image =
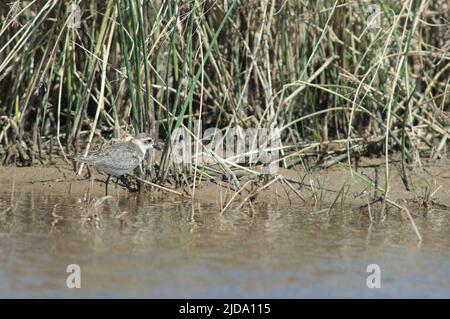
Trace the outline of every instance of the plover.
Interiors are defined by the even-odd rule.
[[[106,195],[108,194],[108,184],[112,175],[117,178],[116,183],[120,177],[121,177],[132,173],[136,167],[140,166],[148,150],[154,148],[158,149],[157,145],[151,137],[144,133],[141,133],[127,142],[117,143],[107,147],[95,153],[85,157],[76,157],[75,160],[79,162],[94,166],[99,170],[105,172],[108,176],[105,189]]]

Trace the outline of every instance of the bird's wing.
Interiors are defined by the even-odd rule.
[[[125,143],[117,143],[119,144],[114,144],[105,148],[92,153],[84,157],[85,156],[76,157],[75,160],[81,162],[87,163],[89,164],[96,163],[100,161],[102,161],[107,158],[114,157],[117,152],[123,147],[120,145]]]
[[[121,146],[116,146],[120,144],[115,144],[108,148],[101,151],[101,162],[97,163],[97,167],[101,169],[105,169],[109,171],[113,171],[117,172],[117,175],[122,175],[126,174],[130,172],[140,164],[141,159],[136,152],[136,148],[130,143],[120,143],[125,145],[127,147]]]
[[[100,150],[97,152],[90,155],[90,157],[105,158],[112,158],[117,156],[117,154],[121,153],[126,149],[128,148],[128,144],[131,144],[128,142],[124,143],[119,143],[113,144],[105,148]]]

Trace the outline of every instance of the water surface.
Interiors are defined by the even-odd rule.
[[[16,210],[0,216],[0,297],[50,297],[63,298],[70,297],[206,298],[239,298],[364,297],[425,297],[450,298],[449,211],[415,212],[414,217],[424,239],[420,245],[407,217],[393,212],[383,221],[370,222],[367,216],[359,211],[339,210],[328,213],[309,207],[296,207],[278,204],[256,204],[254,214],[247,210],[231,210],[222,215],[217,204],[195,204],[193,216],[191,202],[165,197],[124,197],[119,200],[118,207],[112,202],[99,205],[98,210],[88,218],[86,205],[82,199],[39,193],[16,193],[15,200],[18,204]],[[81,269],[81,289],[69,289],[66,285],[67,274],[66,269],[68,264],[78,264]],[[366,271],[368,264],[378,264],[381,270],[381,289],[368,289],[366,282],[369,275]],[[0,213],[10,205],[11,194],[3,191],[0,195]]]

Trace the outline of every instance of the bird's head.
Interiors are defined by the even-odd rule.
[[[149,150],[154,148],[156,149],[160,149],[159,147],[149,135],[145,133],[141,133],[134,137],[131,141],[131,142],[140,147],[140,148],[144,154]]]

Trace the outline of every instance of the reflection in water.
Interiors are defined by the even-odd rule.
[[[351,297],[450,297],[449,211],[434,211],[426,215],[416,213],[415,219],[424,239],[420,246],[407,218],[399,213],[391,213],[385,221],[370,224],[368,217],[358,211],[325,213],[302,207],[278,207],[274,204],[256,204],[254,216],[244,210],[230,210],[221,216],[219,207],[214,204],[194,204],[195,215],[191,218],[192,207],[190,201],[180,201],[165,197],[126,197],[99,205],[98,211],[87,214],[86,206],[81,199],[31,193],[17,194],[19,203],[14,215],[10,212],[0,216],[0,297],[146,297],[201,298],[218,297],[245,298]],[[77,263],[81,268],[81,289],[67,289],[66,284],[66,266]],[[381,289],[368,289],[366,283],[368,265],[374,263],[381,266]],[[0,193],[0,214],[10,203],[10,193]]]

